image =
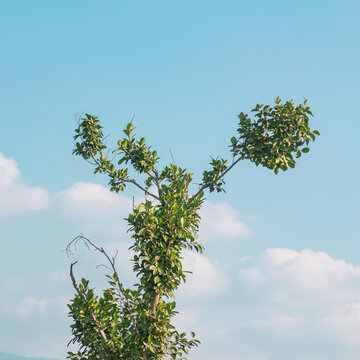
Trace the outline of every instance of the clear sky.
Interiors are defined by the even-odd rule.
[[[203,211],[203,222],[200,237],[206,248],[204,255],[185,254],[185,265],[195,273],[178,294],[179,317],[176,321],[179,327],[196,331],[203,344],[188,357],[193,360],[357,360],[360,349],[360,325],[359,162],[360,2],[348,0],[258,1],[254,0],[192,1],[24,1],[1,1],[0,8],[0,294],[0,351],[21,355],[64,359],[70,335],[66,304],[73,293],[68,274],[70,261],[63,251],[69,241],[81,232],[111,250],[120,249],[119,266],[126,282],[132,283],[127,249],[129,241],[123,219],[131,206],[131,196],[140,194],[133,187],[117,197],[106,190],[106,179],[92,173],[91,165],[71,155],[77,114],[85,112],[100,116],[111,145],[121,136],[121,130],[134,114],[138,133],[157,149],[164,165],[172,161],[169,149],[178,165],[188,168],[199,179],[211,156],[228,156],[229,139],[235,134],[238,112],[249,112],[256,103],[271,103],[276,96],[301,102],[306,96],[314,114],[312,126],[322,133],[293,171],[277,175],[247,163],[241,164],[228,175],[225,194],[211,194]],[[94,269],[101,260],[95,254],[79,248],[77,275],[92,277],[100,288],[104,271]]]

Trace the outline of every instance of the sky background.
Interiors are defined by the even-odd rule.
[[[196,332],[202,344],[188,356],[193,360],[357,360],[360,349],[360,323],[359,164],[360,2],[355,0],[251,1],[56,1],[12,1],[0,2],[0,295],[0,351],[24,356],[66,359],[66,345],[71,338],[66,304],[73,294],[68,273],[71,260],[79,259],[75,276],[88,276],[99,290],[104,284],[104,270],[95,268],[103,259],[81,247],[70,260],[64,251],[67,244],[81,232],[110,251],[119,250],[118,264],[125,283],[134,283],[127,249],[130,242],[123,219],[130,211],[133,194],[139,202],[141,194],[134,187],[117,196],[107,190],[105,177],[93,175],[91,165],[71,155],[77,115],[86,112],[100,116],[110,147],[121,135],[121,131],[135,113],[136,134],[146,138],[160,156],[162,166],[172,161],[170,150],[177,164],[194,173],[197,182],[212,156],[230,157],[228,146],[236,130],[238,112],[248,112],[258,103],[272,103],[276,96],[301,102],[306,96],[313,111],[312,127],[321,133],[307,155],[302,157],[294,170],[275,176],[272,172],[245,162],[233,169],[226,179],[226,194],[211,194],[202,212],[200,239],[206,248],[205,254],[184,253],[184,264],[195,273],[178,293],[177,303],[180,313],[176,321],[179,328]]]

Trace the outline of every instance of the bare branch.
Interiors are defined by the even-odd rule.
[[[171,149],[169,149],[170,154],[173,161],[175,165],[177,165],[173,155]]]
[[[73,239],[68,245],[66,249],[67,253],[71,253],[71,246],[73,243],[76,247],[77,241],[82,241],[88,248],[90,244],[95,250],[96,250],[102,253],[107,259],[110,264],[111,269],[103,264],[107,269],[112,270],[115,276],[114,279],[117,285],[119,291],[125,301],[130,308],[132,305],[128,295],[124,287],[120,281],[119,276],[115,267],[115,262],[118,252],[117,251],[115,256],[111,258],[102,247],[99,247],[92,242],[92,241],[81,234]],[[133,315],[132,320],[133,318],[134,327],[136,331],[140,340],[140,334],[137,325],[136,319]],[[71,265],[71,276],[75,288],[78,292],[78,288],[75,287],[76,282],[72,275],[72,267],[76,262]]]
[[[90,245],[96,250],[102,253],[107,259],[110,264],[111,268],[111,269],[116,276],[117,278],[117,283],[120,291],[122,295],[126,298],[128,297],[126,292],[122,284],[119,280],[119,277],[115,267],[115,258],[110,258],[110,257],[102,247],[101,248],[94,244],[91,240],[80,234],[80,235],[73,239],[69,244],[66,249],[68,253],[71,253],[71,245],[75,244],[75,247],[78,241],[82,240],[86,246]]]
[[[133,123],[133,121],[135,117],[135,113],[134,113],[130,122]]]
[[[107,338],[105,333],[102,328],[97,318],[95,313],[93,312],[88,304],[84,295],[81,291],[77,283],[73,274],[73,266],[78,262],[76,261],[70,264],[70,275],[73,285],[79,296],[84,302],[88,311],[90,314],[94,324],[98,331],[102,339],[106,342]]]

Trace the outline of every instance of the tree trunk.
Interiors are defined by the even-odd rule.
[[[158,304],[160,299],[160,293],[155,293],[151,303],[151,307],[152,313],[155,313],[157,309]],[[150,356],[148,352],[146,350],[143,355],[143,360],[150,360]]]
[[[152,301],[151,308],[152,309],[152,313],[155,313],[157,309],[158,304],[160,299],[160,295],[159,293],[155,293],[154,297]]]

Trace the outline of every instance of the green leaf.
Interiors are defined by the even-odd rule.
[[[306,147],[301,150],[303,153],[307,153],[311,150],[310,149]]]
[[[295,163],[290,161],[289,160],[288,165],[290,168],[295,168]]]

